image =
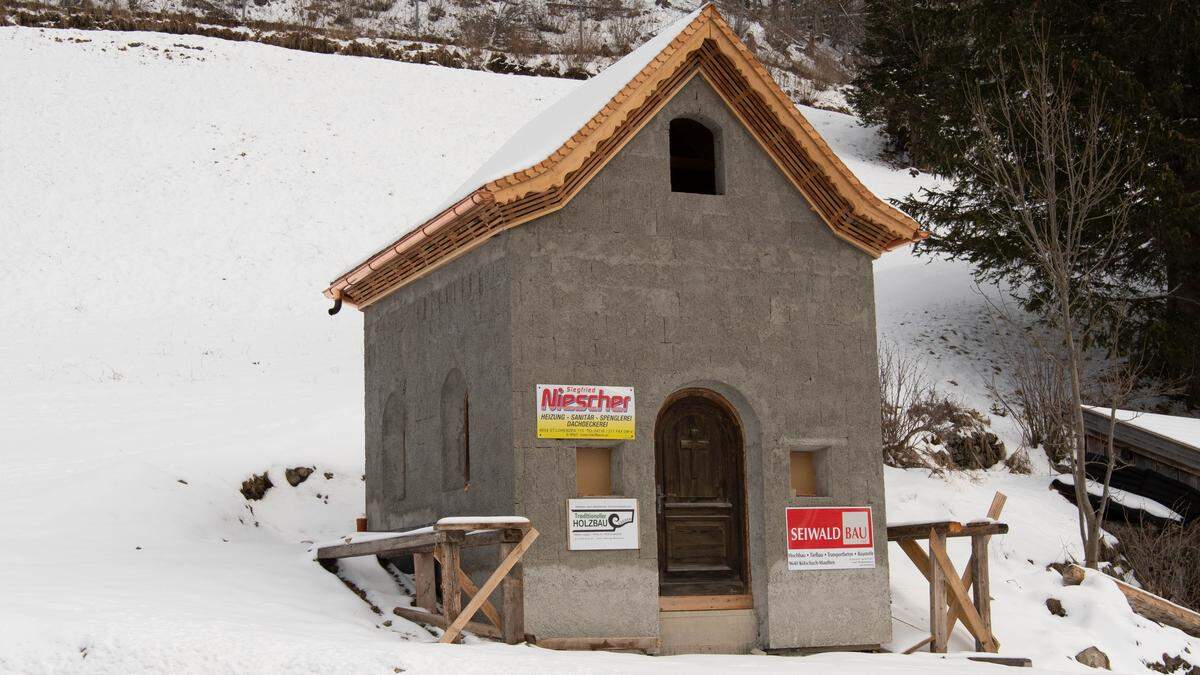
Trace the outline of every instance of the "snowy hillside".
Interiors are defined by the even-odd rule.
[[[0,266],[7,288],[0,303],[0,506],[0,672],[434,672],[681,672],[742,670],[853,673],[996,672],[995,667],[932,656],[676,657],[563,653],[486,643],[440,647],[423,628],[388,614],[382,618],[309,557],[309,543],[348,532],[362,509],[361,317],[351,310],[329,318],[321,289],[370,247],[437,205],[525,120],[579,83],[309,53],[190,36],[3,28],[0,32]],[[982,516],[995,489],[1008,493],[1011,533],[992,542],[995,627],[1005,655],[1030,656],[1041,669],[1085,670],[1072,656],[1092,644],[1106,651],[1119,671],[1142,672],[1165,654],[1194,659],[1200,641],[1136,617],[1103,578],[1065,589],[1045,564],[1080,555],[1070,505],[1046,489],[1050,476],[1019,477],[997,472],[947,478],[889,469],[888,508],[892,520]],[[876,263],[880,332],[915,349],[935,351],[936,375],[971,401],[981,401],[995,342],[963,265],[916,260],[899,251]],[[879,163],[875,135],[842,114],[803,110],[866,184],[884,197],[899,196],[929,179]],[[914,643],[928,607],[924,582],[898,550],[891,551],[896,648]],[[378,603],[396,602],[401,590],[374,564],[358,560],[346,570]],[[248,502],[238,491],[243,479],[265,470],[274,484],[262,501]],[[294,488],[284,479],[284,468],[315,465],[316,473]],[[1051,595],[1063,601],[1068,617],[1051,616],[1043,602]],[[950,647],[971,648],[960,627]],[[957,349],[939,336],[952,328]],[[950,549],[960,567],[965,552]]]

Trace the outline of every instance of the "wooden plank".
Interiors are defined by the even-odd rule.
[[[536,645],[548,649],[563,650],[635,650],[650,653],[656,653],[660,647],[660,642],[658,638],[650,637],[612,637],[598,638],[576,637],[562,637],[558,638],[545,638],[537,640]]]
[[[469,576],[460,567],[456,570],[459,577],[460,589],[472,598],[478,593],[478,589]],[[484,614],[494,626],[500,627],[501,623],[499,613],[491,602],[485,602],[481,608]],[[435,551],[434,557],[440,563],[442,562]],[[447,569],[443,563],[443,570]]]
[[[392,555],[403,554],[431,546],[436,542],[436,533],[431,532],[413,535],[383,538],[365,541],[325,546],[317,549],[317,560],[330,560],[350,557],[370,555]]]
[[[479,590],[475,596],[462,611],[452,622],[439,642],[444,643],[449,643],[454,641],[465,624],[469,621],[500,583],[504,577],[519,560],[537,538],[539,533],[536,529],[530,528],[519,543],[513,548]],[[443,575],[444,580],[447,576],[456,578],[456,575]],[[450,616],[449,610],[445,613]]]
[[[681,611],[716,610],[748,609],[753,608],[753,597],[749,594],[736,594],[734,595],[695,595],[673,596],[661,596],[659,600],[660,610],[664,612]]]
[[[317,560],[330,560],[349,557],[372,555],[387,557],[431,552],[436,548],[437,532],[429,532],[416,535],[377,539],[369,541],[318,547]],[[500,542],[500,531],[489,530],[469,532],[459,546],[466,547],[477,547],[493,545]]]
[[[984,624],[961,582],[959,573],[955,569],[946,552],[944,538],[935,535],[931,537],[929,545],[931,560],[935,563],[931,569],[941,569],[944,579],[944,584],[954,601],[958,603],[963,616],[964,624],[980,641],[987,652],[997,653],[999,645]],[[946,629],[945,614],[938,617],[942,629]]]
[[[460,567],[460,549],[458,544],[463,536],[461,532],[438,532],[442,539],[438,544],[436,555],[442,564],[441,585],[443,614],[449,622],[454,622],[459,617],[461,605],[460,586],[460,578],[454,571]]]
[[[888,526],[888,541],[900,541],[906,539],[927,539],[930,531],[936,531],[944,537],[962,537],[966,536],[1006,534],[1009,528],[1006,523],[982,522],[965,524],[955,521],[937,521],[935,522]]]
[[[434,626],[445,629],[449,623],[444,617],[438,614],[426,612],[416,608],[408,607],[397,607],[392,610],[395,615],[409,620]],[[477,635],[494,639],[500,639],[501,633],[498,628],[477,622],[468,622],[464,629]]]
[[[436,580],[434,556],[429,553],[415,553],[414,558],[414,571],[415,605],[430,612],[436,611]]]
[[[1195,637],[1200,637],[1200,614],[1142,589],[1136,588],[1117,579],[1113,579],[1118,588],[1122,592],[1133,611],[1149,619],[1178,629]],[[1080,584],[1087,573],[1099,573],[1076,565],[1072,565],[1064,570],[1064,581],[1070,583],[1069,578],[1078,578]]]
[[[514,520],[512,521],[469,521],[446,523],[438,522],[433,526],[436,531],[462,531],[466,532],[473,531],[499,530],[514,529],[528,530],[531,526],[527,520],[519,521]]]
[[[500,626],[504,642],[511,644],[517,644],[525,640],[524,629],[524,585],[523,564],[518,561],[504,578],[501,589],[503,614]],[[499,549],[501,559],[506,559],[520,542],[523,535],[523,530],[506,530]]]
[[[930,563],[928,567],[928,577],[930,588],[930,624],[931,632],[930,653],[943,653],[947,652],[948,632],[945,616],[947,600],[946,595],[945,572],[943,567],[933,563],[934,550],[936,545],[944,546],[945,537],[935,530],[930,530],[928,535],[930,552]]]
[[[930,635],[908,648],[901,653],[906,655],[914,653],[922,647],[931,643],[934,639],[932,635]]]
[[[992,629],[990,609],[990,584],[988,546],[988,537],[979,536],[972,538],[972,553],[970,566],[963,576],[967,577],[973,575],[972,583],[974,606],[981,619],[981,625],[988,634],[992,634]],[[985,646],[977,636],[976,641],[976,651],[983,651]]]
[[[988,663],[1012,667],[1032,668],[1032,663],[1031,659],[1023,657],[980,656],[966,656],[967,660],[984,663]]]

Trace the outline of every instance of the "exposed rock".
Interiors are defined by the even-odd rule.
[[[1074,658],[1080,663],[1093,668],[1101,668],[1107,670],[1111,670],[1109,658],[1106,654],[1093,645],[1077,654]]]
[[[310,475],[314,472],[314,468],[306,467],[293,467],[285,470],[285,477],[288,483],[293,487],[295,487],[307,480]]]
[[[261,474],[253,475],[243,482],[240,489],[241,494],[248,500],[261,500],[268,489],[274,487],[266,471]]]
[[[1004,443],[994,434],[980,429],[963,433],[956,432],[946,439],[946,448],[955,465],[962,469],[985,469],[991,467],[1005,458],[1006,453]]]
[[[335,475],[331,472],[324,472],[324,478],[327,480],[331,480],[334,476]]]
[[[1168,674],[1177,673],[1181,673],[1184,675],[1200,675],[1200,666],[1196,666],[1179,656],[1170,656],[1164,652],[1161,662],[1149,663],[1145,663],[1148,668],[1155,671]]]
[[[1066,617],[1067,613],[1060,600],[1056,598],[1048,598],[1046,601],[1047,608],[1051,614],[1061,617]]]

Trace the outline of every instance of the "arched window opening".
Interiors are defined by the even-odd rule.
[[[678,192],[715,195],[720,194],[717,167],[716,139],[713,132],[705,125],[695,120],[687,118],[678,118],[670,121],[669,132],[671,187],[672,192]]]
[[[470,481],[469,401],[465,380],[459,370],[454,369],[447,376],[442,388],[441,403],[441,422],[443,441],[442,466],[442,481],[444,490],[465,489]]]
[[[394,391],[388,395],[383,409],[382,432],[382,472],[396,498],[404,500],[406,487],[406,454],[404,432],[405,424],[404,395],[402,391]]]

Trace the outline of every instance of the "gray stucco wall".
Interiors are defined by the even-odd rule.
[[[387,531],[426,525],[438,518],[455,515],[508,514],[514,509],[514,467],[512,459],[512,415],[510,399],[511,357],[509,260],[503,246],[482,246],[374,304],[365,311],[365,384],[366,496],[369,529]],[[465,380],[469,404],[470,482],[466,489],[445,487],[446,465],[457,472],[457,458],[444,451],[443,386],[454,368]],[[395,391],[403,398],[403,421],[395,421],[395,410],[385,422],[384,407]]]
[[[871,258],[834,236],[707,84],[697,76],[561,211],[501,234],[464,257],[367,309],[367,496],[372,529],[396,528],[458,513],[516,513],[530,517],[542,535],[526,557],[526,631],[539,636],[654,636],[659,627],[653,424],[664,400],[680,388],[699,385],[718,391],[735,407],[745,430],[747,517],[752,588],[763,646],[775,648],[878,644],[891,638]],[[534,391],[536,383],[633,385],[637,399],[637,439],[614,444],[614,492],[640,500],[640,551],[571,552],[566,547],[566,501],[575,493],[575,442],[536,439]],[[785,509],[789,505],[871,505],[874,510],[877,567],[871,571],[787,571]],[[462,370],[471,392],[472,475],[477,461],[488,462],[489,483],[457,494],[429,488],[441,485],[436,404],[443,379],[454,364]],[[676,116],[694,116],[719,130],[725,195],[671,193],[667,125]],[[408,491],[402,500],[391,485],[380,418],[388,387],[405,387]],[[817,448],[822,497],[789,499],[789,450]],[[489,394],[477,407],[475,392],[511,392],[503,402]]]

